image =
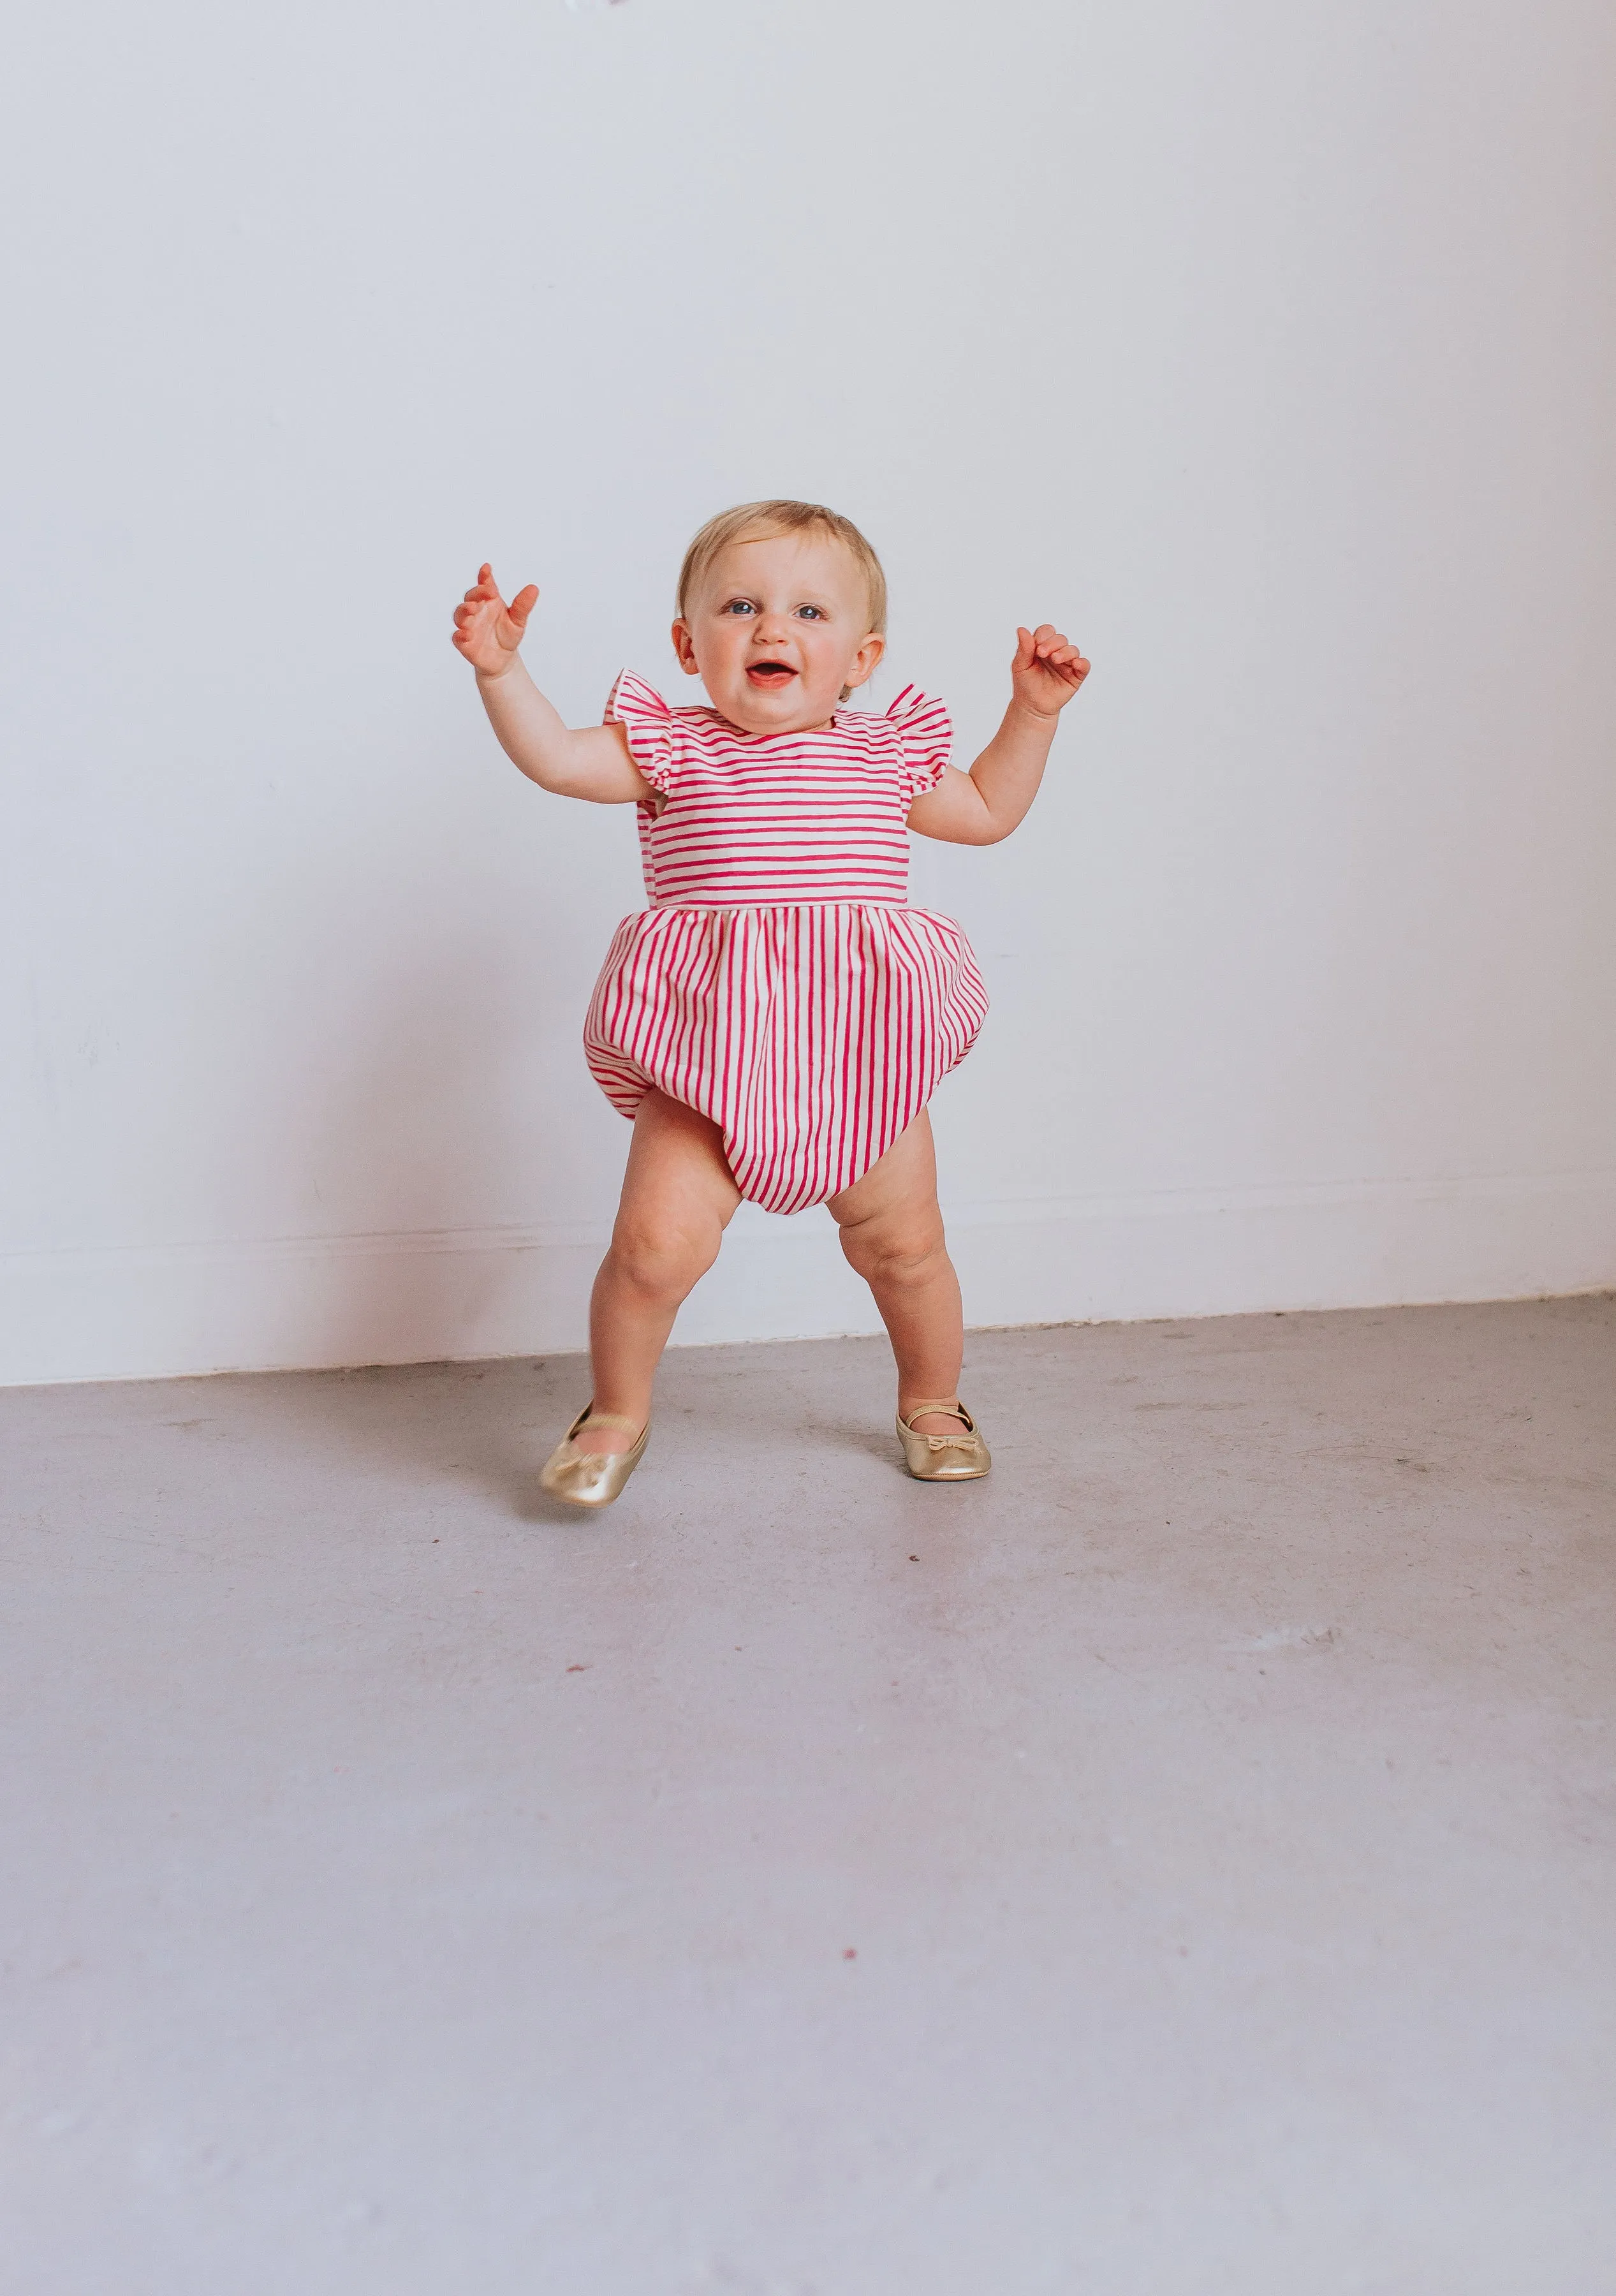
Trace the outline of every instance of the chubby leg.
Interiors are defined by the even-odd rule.
[[[608,1425],[590,1431],[589,1449],[603,1452],[628,1451],[650,1414],[654,1374],[680,1304],[717,1259],[723,1233],[741,1197],[723,1155],[719,1128],[695,1111],[652,1089],[639,1107],[611,1249],[596,1276],[590,1309],[595,1408],[630,1419],[632,1430]]]
[[[934,1148],[928,1114],[923,1109],[882,1157],[849,1188],[830,1201],[829,1209],[840,1226],[843,1250],[852,1267],[868,1282],[890,1340],[898,1369],[898,1410],[906,1415],[920,1399],[956,1399],[963,1356],[963,1310],[958,1280],[948,1257],[937,1194]],[[957,1433],[957,1423],[935,1412],[915,1423],[920,1432]]]

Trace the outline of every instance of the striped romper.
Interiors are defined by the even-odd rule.
[[[907,688],[883,715],[838,709],[831,727],[777,734],[748,734],[708,708],[672,709],[649,685],[625,671],[611,692],[604,718],[623,724],[635,763],[658,796],[637,808],[648,906],[619,925],[591,1001],[584,1037],[589,1069],[613,1105],[630,1119],[652,1086],[716,1121],[740,1193],[770,1211],[793,1213],[846,1190],[890,1146],[975,1040],[987,1010],[986,993],[966,939],[952,920],[907,906],[909,807],[940,782],[950,752],[950,723],[943,704]]]

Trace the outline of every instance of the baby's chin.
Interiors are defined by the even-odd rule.
[[[709,694],[719,714],[742,729],[760,734],[779,734],[808,729],[827,724],[838,705],[839,687],[826,693],[808,688],[800,676],[785,685],[760,685],[744,678],[737,683],[722,681],[719,693]]]

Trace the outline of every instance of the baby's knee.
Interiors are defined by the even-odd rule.
[[[649,1300],[681,1300],[717,1259],[720,1233],[716,1226],[710,1235],[685,1226],[656,1227],[636,1221],[627,1225],[620,1220],[614,1234],[611,1259],[619,1278]]]
[[[909,1288],[931,1281],[947,1258],[941,1224],[932,1223],[898,1226],[878,1222],[844,1226],[841,1233],[842,1249],[850,1264],[867,1282],[883,1288]]]

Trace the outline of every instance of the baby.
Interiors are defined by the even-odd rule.
[[[868,1282],[897,1357],[898,1434],[910,1474],[950,1482],[986,1475],[990,1455],[957,1392],[964,1332],[960,1288],[945,1244],[927,1101],[976,1039],[988,1002],[968,942],[952,921],[907,906],[908,832],[964,845],[998,842],[1032,806],[1062,708],[1080,688],[1090,665],[1054,627],[1018,628],[1008,710],[968,774],[950,766],[950,723],[943,705],[907,686],[882,714],[844,707],[885,652],[886,583],[875,552],[850,521],[820,505],[781,499],[742,505],[710,521],[689,546],[680,576],[672,643],[682,669],[702,681],[711,706],[676,709],[637,676],[619,676],[599,727],[570,729],[529,677],[518,652],[538,590],[503,600],[487,564],[455,614],[454,644],[472,665],[495,734],[518,768],[546,790],[593,802],[636,805],[649,906],[619,926],[588,1009],[584,1047],[594,1077],[634,1128],[613,1240],[594,1285],[590,1319],[594,1393],[541,1472],[546,1490],[591,1508],[616,1499],[646,1448],[655,1371],[680,1304],[717,1258],[724,1229],[743,1197],[780,1213],[826,1202],[851,1266]]]

